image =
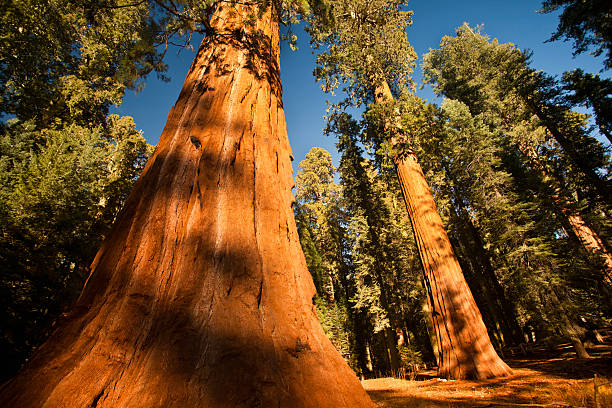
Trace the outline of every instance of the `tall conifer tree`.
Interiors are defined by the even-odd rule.
[[[582,146],[583,162],[589,162],[593,174],[598,162],[600,165],[607,160],[596,140],[584,133],[584,123],[579,115],[543,99],[542,92],[536,90],[544,86],[543,77],[526,66],[525,56],[511,44],[498,44],[465,25],[457,30],[457,37],[443,37],[440,49],[432,51],[424,57],[426,78],[432,81],[435,91],[462,102],[482,124],[498,134],[502,164],[515,179],[508,185],[513,191],[503,193],[510,201],[515,201],[518,196],[523,203],[537,207],[541,217],[534,212],[507,210],[517,215],[508,218],[518,221],[520,228],[501,243],[511,250],[506,254],[512,259],[507,265],[517,271],[524,270],[522,274],[527,283],[532,278],[538,279],[543,289],[535,293],[526,282],[517,295],[532,298],[522,304],[537,304],[536,310],[532,310],[533,315],[546,316],[548,324],[555,327],[573,342],[580,357],[588,356],[580,340],[580,328],[576,326],[577,313],[569,299],[570,290],[562,283],[567,275],[563,264],[568,261],[553,252],[560,237],[558,219],[568,232],[581,236],[582,244],[587,253],[599,257],[604,271],[603,280],[608,280],[605,263],[608,256],[604,243],[585,221],[573,194],[580,196],[577,180],[585,180],[583,168],[577,167],[575,157],[567,153],[564,145],[549,135],[553,116],[535,112],[534,99],[539,105],[559,114],[559,123],[554,123],[555,129],[563,128],[566,136],[571,135],[575,147],[576,140],[587,140]],[[499,232],[511,225],[506,221],[495,229]],[[585,161],[583,159],[591,154],[598,160]],[[560,313],[547,313],[551,306]],[[473,60],[478,62],[478,70],[473,69]],[[534,194],[534,189],[547,191],[544,193]],[[532,260],[526,266],[522,260],[526,258]],[[595,200],[596,205],[603,205],[600,199]],[[548,219],[543,214],[549,212],[552,216]],[[530,85],[518,80],[533,81]],[[528,97],[527,89],[535,93]],[[497,235],[494,230],[490,237]]]

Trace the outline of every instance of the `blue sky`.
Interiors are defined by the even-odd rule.
[[[411,0],[407,7],[414,10],[413,25],[407,31],[409,40],[420,58],[414,77],[419,85],[421,80],[420,70],[421,56],[431,48],[438,48],[442,36],[454,34],[456,28],[466,21],[472,26],[482,24],[484,32],[503,43],[510,42],[522,49],[533,50],[532,66],[551,74],[559,75],[565,71],[580,67],[588,72],[598,72],[602,66],[602,60],[585,54],[573,58],[571,44],[562,42],[545,43],[557,26],[557,15],[535,13],[541,6],[541,0],[517,0],[513,1],[489,0]],[[314,57],[308,45],[308,36],[298,28],[298,51],[291,51],[285,43],[281,48],[281,71],[283,87],[283,97],[289,137],[294,155],[294,171],[307,152],[314,146],[322,147],[332,152],[336,165],[335,140],[322,134],[327,97],[313,79]],[[152,76],[148,79],[145,89],[138,94],[128,93],[123,104],[114,110],[118,114],[132,116],[150,144],[156,144],[162,131],[170,109],[178,97],[182,84],[195,53],[186,49],[168,51],[168,58],[170,82],[165,84]],[[429,87],[416,91],[420,96],[430,101],[438,101]],[[200,43],[194,41],[194,48]]]

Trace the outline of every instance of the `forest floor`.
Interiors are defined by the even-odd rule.
[[[532,351],[526,356],[506,357],[505,361],[513,368],[514,373],[511,377],[480,381],[447,381],[436,378],[434,370],[418,372],[417,378],[423,378],[419,381],[411,381],[392,378],[381,378],[365,380],[362,384],[374,402],[381,408],[441,407],[450,408],[485,407],[595,407],[594,396],[594,377],[597,373],[597,384],[609,383],[612,378],[612,345],[608,336],[604,345],[597,345],[587,349],[591,356],[591,359],[576,359],[570,345],[561,345],[552,350],[538,349]],[[612,407],[612,383],[598,387],[598,407]]]

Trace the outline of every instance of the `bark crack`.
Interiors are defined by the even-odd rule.
[[[99,401],[103,395],[105,390],[103,388],[94,398],[90,406],[90,408],[96,408],[98,404]]]

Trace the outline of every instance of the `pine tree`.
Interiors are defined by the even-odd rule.
[[[432,50],[424,58],[425,76],[434,86],[435,91],[466,104],[474,115],[484,114],[489,117],[488,121],[504,130],[530,166],[540,173],[540,178],[547,180],[558,218],[564,219],[569,228],[579,239],[585,251],[595,257],[600,258],[603,265],[608,264],[610,255],[602,238],[593,225],[589,225],[574,197],[585,198],[592,208],[598,208],[605,213],[609,212],[608,191],[610,181],[599,175],[599,169],[607,167],[609,160],[601,144],[592,137],[585,134],[585,116],[570,111],[562,105],[547,100],[547,95],[557,98],[559,94],[545,75],[535,72],[525,64],[525,56],[511,44],[500,44],[464,25],[458,29],[456,37],[443,37],[440,50]],[[610,269],[604,266],[604,279],[609,280]],[[478,61],[478,70],[474,70],[471,64],[465,61]]]
[[[571,105],[583,105],[592,109],[595,115],[595,121],[598,126],[600,133],[606,137],[611,144],[612,142],[612,80],[608,79],[601,79],[599,75],[584,73],[580,68],[563,74],[563,89],[570,94],[564,96],[564,99]]]
[[[78,295],[89,272],[89,265],[104,235],[108,230],[150,153],[150,148],[137,130],[131,118],[110,116],[105,127],[99,126],[92,129],[73,124],[58,130],[39,131],[32,122],[22,123],[14,119],[0,138],[0,202],[2,222],[0,238],[0,289],[2,293],[2,320],[1,350],[4,362],[1,375],[6,378],[13,374],[33,349],[42,342],[51,324]]]
[[[349,300],[353,293],[353,287],[348,281],[350,272],[347,257],[345,222],[346,213],[343,207],[341,188],[333,179],[336,173],[330,153],[320,147],[313,147],[299,165],[299,170],[296,179],[296,198],[298,202],[296,206],[298,229],[300,240],[306,256],[308,269],[313,277],[317,291],[315,302],[319,318],[326,333],[336,348],[356,372],[363,374],[365,365],[363,346],[363,331],[356,329],[357,318]]]
[[[137,131],[131,118],[108,115],[110,106],[121,102],[125,89],[138,89],[147,74],[153,71],[163,73],[162,50],[156,48],[164,31],[158,27],[148,2],[89,1],[54,0],[44,1],[3,1],[0,29],[0,95],[0,137],[3,141],[1,162],[2,220],[0,235],[0,289],[2,293],[2,360],[2,378],[11,375],[45,337],[52,323],[77,297],[89,272],[88,268],[102,239],[123,203],[150,152],[141,134]]]
[[[612,22],[611,14],[612,6],[605,0],[582,1],[578,0],[545,0],[542,4],[542,12],[549,13],[562,9],[557,29],[549,41],[558,40],[564,37],[565,41],[574,40],[574,55],[579,54],[593,48],[592,54],[596,56],[605,55],[604,65],[606,69],[612,68],[612,36],[611,32]]]

